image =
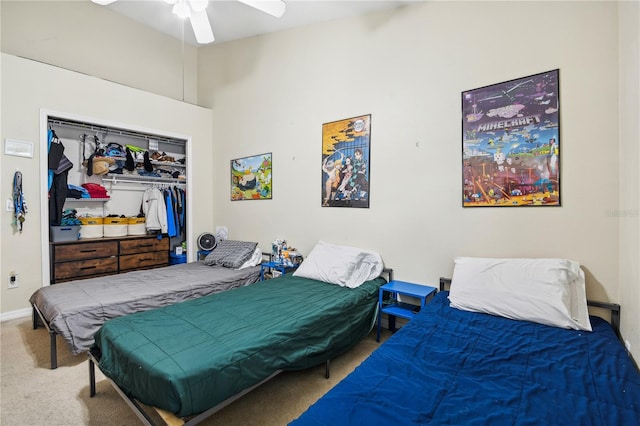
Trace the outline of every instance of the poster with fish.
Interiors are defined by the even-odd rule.
[[[340,207],[369,208],[369,180],[370,136],[371,114],[355,117],[322,124],[322,163],[321,202],[323,207]]]
[[[493,206],[497,207],[540,206],[560,206],[560,170],[559,69],[549,71],[480,88],[462,92],[463,207]]]
[[[272,199],[272,153],[268,153],[231,160],[231,201],[246,200],[255,200]]]

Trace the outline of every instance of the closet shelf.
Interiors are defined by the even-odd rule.
[[[66,198],[65,201],[68,202],[103,202],[108,201],[111,199],[109,198]]]
[[[157,166],[178,167],[182,167],[183,169],[187,165],[179,162],[170,162],[164,161],[150,160],[151,164]],[[126,161],[126,157],[122,157],[114,156],[110,158],[112,158],[119,161]],[[143,160],[134,159],[135,163],[139,164],[143,163]]]
[[[169,178],[148,176],[131,175],[115,174],[108,174],[102,178],[102,182],[105,183],[117,184],[118,183],[132,183],[155,184],[171,184],[186,185],[186,179]]]
[[[104,133],[104,135],[118,135],[122,137],[138,139],[147,143],[151,140],[155,140],[159,142],[177,146],[184,147],[186,141],[182,139],[176,139],[163,136],[134,131],[129,129],[122,129],[114,127],[88,123],[59,117],[49,116],[48,121],[49,125],[69,129],[95,133]]]

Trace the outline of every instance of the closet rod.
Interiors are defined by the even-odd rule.
[[[184,186],[187,184],[183,182],[179,182],[164,180],[166,181],[158,180],[144,180],[124,179],[120,179],[115,177],[101,178],[103,183],[107,182],[112,184],[123,183],[128,183],[158,185],[167,185]],[[161,177],[156,179],[162,179]]]
[[[48,122],[49,126],[57,126],[69,128],[76,130],[84,130],[94,132],[110,133],[123,136],[144,140],[148,142],[151,139],[156,140],[160,143],[165,143],[175,145],[184,146],[186,141],[180,140],[169,139],[165,137],[155,135],[145,134],[127,130],[100,126],[88,123],[74,122],[53,118],[49,118]]]

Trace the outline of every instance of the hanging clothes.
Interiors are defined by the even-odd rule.
[[[143,194],[142,205],[142,211],[146,218],[146,229],[150,231],[159,231],[164,234],[168,232],[167,216],[167,212],[163,194],[157,187],[150,187],[152,188],[147,188]]]
[[[50,129],[48,131],[48,170],[56,170],[58,167],[63,155],[64,151],[64,146],[59,139],[56,134],[54,130]]]
[[[186,198],[185,191],[177,186],[173,186],[167,190],[171,193],[172,209],[172,213],[174,218],[176,231],[176,236],[183,236],[186,230],[185,221],[186,214],[185,213]],[[167,209],[169,209],[169,205],[167,205]]]
[[[55,160],[51,158],[51,145],[53,141],[55,133],[52,129],[48,129],[48,151],[49,155],[48,162],[49,163],[48,170],[48,190],[50,190],[52,186],[54,174],[54,172],[51,167],[52,163],[56,162],[55,161]]]
[[[68,191],[68,171],[73,168],[73,164],[64,154],[64,146],[52,129],[48,129],[48,141],[49,145],[48,160],[49,188],[49,223],[53,226],[60,226],[62,218],[64,206]]]
[[[63,214],[64,205],[68,191],[68,170],[60,174],[54,174],[54,176],[51,188],[49,192],[49,222],[51,226],[60,226]]]
[[[176,224],[178,232],[178,235],[182,235],[184,231],[185,226],[184,225],[184,192],[181,188],[177,187],[173,187],[174,194],[175,200],[175,206]]]
[[[187,210],[186,211],[187,203],[187,194],[186,190],[183,189],[182,192],[183,205],[182,218],[183,228],[187,229],[186,228],[186,222],[187,214],[186,216]]]
[[[179,215],[180,217],[180,221],[182,233],[186,235],[186,191],[180,187],[179,191],[181,203]]]
[[[173,237],[177,236],[176,224],[175,220],[176,218],[174,212],[174,205],[173,194],[171,190],[167,188],[163,192],[165,199],[166,212],[167,220],[167,233],[169,237]]]

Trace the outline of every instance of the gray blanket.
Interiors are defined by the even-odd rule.
[[[36,291],[29,300],[31,304],[37,307],[49,323],[49,327],[54,330],[66,340],[73,355],[88,350],[94,342],[94,335],[104,322],[112,318],[160,307],[251,284],[259,280],[260,266],[238,270],[214,266],[207,266],[198,262],[181,264],[155,269],[136,271],[115,275],[74,281],[47,286]]]

